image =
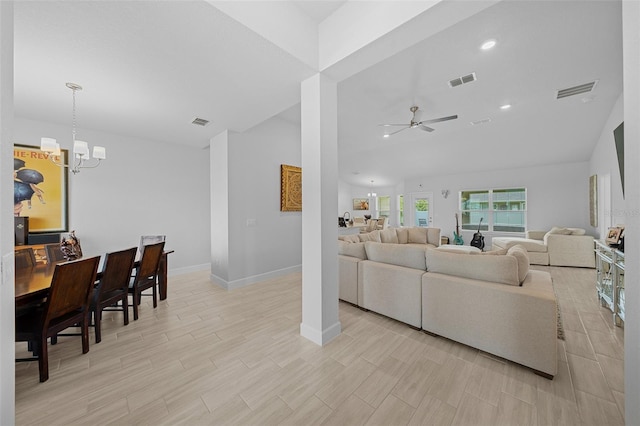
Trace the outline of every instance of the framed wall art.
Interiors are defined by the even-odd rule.
[[[29,233],[52,233],[68,231],[68,169],[57,165],[49,158],[50,154],[42,151],[38,147],[14,144],[14,217],[29,216]],[[60,156],[56,156],[55,160],[62,164],[68,164],[68,150],[61,150]]]
[[[593,228],[598,226],[598,214],[597,191],[597,175],[593,175],[589,177],[589,204],[590,224]]]
[[[369,199],[367,198],[354,198],[353,201],[353,210],[369,210]]]
[[[302,172],[300,167],[282,164],[280,172],[281,176],[281,211],[302,211]]]

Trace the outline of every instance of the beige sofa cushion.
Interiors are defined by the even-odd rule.
[[[417,227],[410,227],[412,228],[407,228],[408,232],[408,243],[414,243],[427,244],[428,240],[427,239],[427,228]]]
[[[481,253],[481,250],[477,247],[461,245],[452,245],[447,244],[436,247],[437,250],[442,251],[458,253],[477,254]]]
[[[380,232],[380,238],[382,243],[393,243],[397,244],[399,242],[396,230],[393,228],[388,228]]]
[[[551,230],[547,232],[547,235],[555,234],[566,235],[571,235],[572,233],[572,231],[566,228],[560,227],[552,227],[552,229]]]
[[[401,244],[408,244],[409,230],[408,228],[396,228],[396,232],[398,239],[398,243]]]
[[[524,247],[527,251],[532,252],[546,253],[548,249],[545,241],[539,240],[530,239],[518,237],[494,237],[492,240],[493,245],[500,248],[506,249],[510,248],[515,245],[520,245]]]
[[[359,235],[357,234],[353,234],[349,235],[342,235],[338,237],[338,240],[340,240],[348,242],[356,243],[360,242]]]
[[[365,249],[368,260],[422,270],[426,270],[425,252],[426,248],[410,246],[398,244],[386,244],[369,241],[365,243]]]
[[[358,234],[358,235],[360,242],[373,241],[377,242],[381,242],[380,235],[380,231],[376,230],[377,231],[367,232],[369,233]]]
[[[581,228],[567,228],[567,230],[571,231],[571,235],[584,235],[586,234],[586,230]]]
[[[433,245],[437,247],[440,246],[441,238],[441,232],[440,228],[428,227],[427,230],[427,243]]]
[[[366,252],[364,246],[364,242],[360,242],[354,243],[342,241],[338,241],[338,254],[353,257],[360,259],[367,260]]]
[[[518,262],[515,256],[484,256],[476,254],[456,253],[447,252],[440,250],[427,250],[426,255],[427,271],[434,272],[461,277],[516,286],[520,285],[518,270]]]
[[[516,258],[518,266],[518,275],[519,283],[522,283],[525,279],[529,271],[530,262],[529,257],[527,250],[523,247],[519,245],[516,245],[508,249],[507,254],[509,256],[513,256]]]

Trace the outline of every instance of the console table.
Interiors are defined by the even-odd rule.
[[[625,312],[624,277],[625,266],[624,259],[624,253],[614,248],[609,247],[606,243],[595,240],[596,266],[596,288],[599,299],[602,306],[606,307],[612,311],[614,323],[618,326],[624,326]]]

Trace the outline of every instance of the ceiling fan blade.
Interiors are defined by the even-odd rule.
[[[393,132],[388,134],[390,136],[398,133],[409,128],[411,128],[407,126],[407,127],[404,128]]]
[[[457,115],[453,115],[451,116],[443,117],[434,119],[424,120],[419,123],[420,124],[428,124],[446,121],[454,119],[457,119],[458,117]]]
[[[433,132],[435,129],[432,128],[424,125],[422,124],[421,124],[418,126],[421,130],[429,132]]]
[[[393,126],[403,126],[407,127],[409,126],[405,123],[406,124],[379,124],[378,126],[388,127]]]

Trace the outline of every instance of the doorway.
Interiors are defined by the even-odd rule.
[[[412,193],[410,197],[410,203],[407,213],[409,213],[408,222],[408,226],[429,227],[433,222],[433,193]]]

